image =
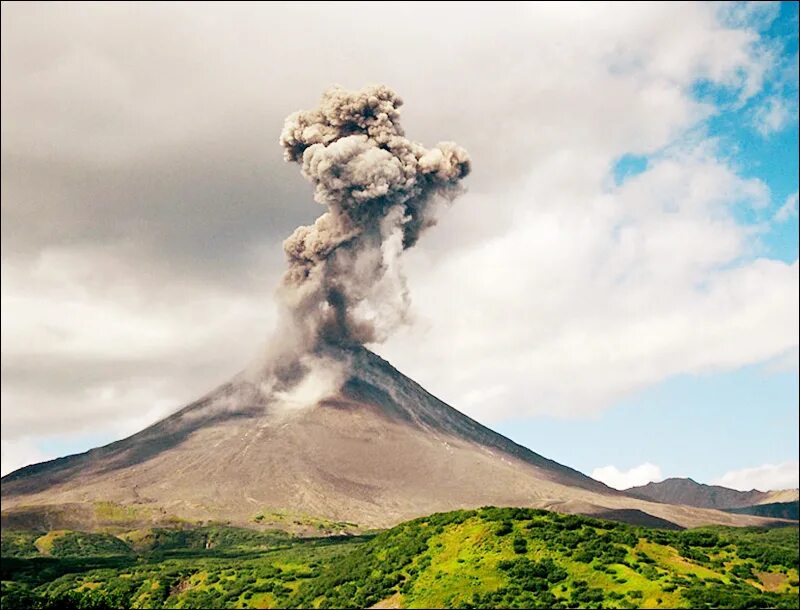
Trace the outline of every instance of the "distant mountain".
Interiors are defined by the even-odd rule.
[[[200,400],[131,437],[85,453],[26,467],[2,478],[2,527],[87,530],[132,522],[221,520],[243,525],[266,525],[287,520],[305,522],[309,517],[382,528],[410,518],[441,511],[488,505],[527,506],[667,526],[690,527],[705,524],[754,525],[769,523],[763,518],[643,501],[611,489],[581,473],[546,458],[486,428],[435,397],[367,349],[328,348],[326,356],[345,367],[347,380],[337,396],[287,410],[261,391],[260,380],[239,376]]]
[[[746,514],[774,518],[798,520],[800,511],[800,503],[795,502],[777,502],[750,506],[738,508],[723,509],[727,512],[737,514]]]
[[[745,514],[755,514],[767,516],[775,516],[769,514],[770,509],[762,509],[750,511],[740,510],[763,505],[798,503],[798,489],[792,489],[762,492],[757,490],[740,491],[720,486],[699,483],[689,478],[670,478],[663,481],[626,489],[625,494],[641,499],[672,504],[681,504],[694,507],[716,509]],[[775,511],[785,511],[785,507],[775,507]],[[795,520],[797,514],[795,509]]]

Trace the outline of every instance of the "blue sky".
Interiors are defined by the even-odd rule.
[[[624,471],[647,462],[659,465],[664,476],[687,476],[701,482],[710,483],[729,471],[748,468],[755,464],[779,464],[796,458],[798,451],[797,415],[798,393],[797,373],[793,372],[772,373],[763,364],[725,373],[676,377],[620,402],[594,418],[568,419],[548,417],[504,422],[494,426],[498,431],[544,455],[588,473],[600,466],[612,464]]]

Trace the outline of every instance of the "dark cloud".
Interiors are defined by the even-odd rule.
[[[100,166],[78,160],[20,158],[9,153],[3,160],[2,209],[3,256],[29,257],[48,247],[69,247],[95,243],[134,246],[130,252],[145,263],[220,282],[241,280],[254,264],[254,250],[271,247],[276,268],[280,266],[280,240],[297,225],[313,217],[316,208],[309,200],[309,189],[292,178],[280,162],[280,153],[268,153],[261,138],[254,137],[254,141],[204,143],[129,163]]]

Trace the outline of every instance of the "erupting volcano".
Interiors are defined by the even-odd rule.
[[[130,508],[133,514],[166,515],[194,520],[218,519],[244,524],[253,522],[257,515],[283,511],[373,527],[388,526],[408,518],[451,509],[487,505],[544,507],[661,525],[693,526],[707,523],[764,524],[761,518],[645,501],[620,493],[574,470],[547,459],[490,430],[434,397],[363,346],[379,342],[407,318],[409,296],[401,266],[402,251],[414,246],[434,220],[437,204],[453,200],[462,190],[461,182],[471,170],[467,151],[450,141],[427,148],[406,138],[399,122],[400,98],[385,86],[374,86],[353,93],[337,87],[325,93],[318,108],[289,116],[280,139],[287,161],[301,163],[303,175],[314,185],[316,201],[327,208],[312,226],[301,226],[283,243],[289,266],[277,293],[282,315],[264,357],[212,393],[131,437],[88,452],[20,469],[2,479],[3,522],[30,519],[51,526],[97,525],[96,502],[114,502]]]

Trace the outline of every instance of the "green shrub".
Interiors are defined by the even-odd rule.
[[[499,536],[505,536],[513,531],[513,524],[509,521],[502,521],[499,525],[495,530],[495,534]]]

